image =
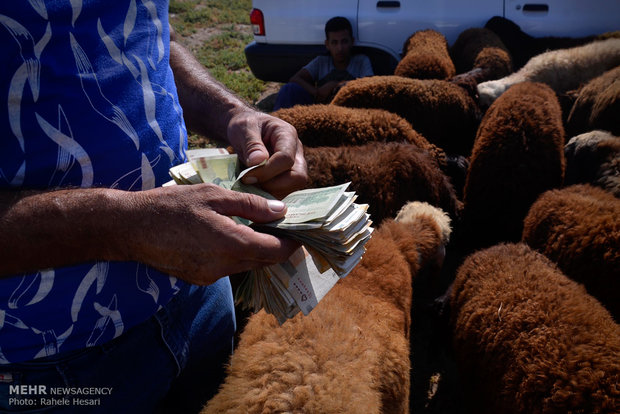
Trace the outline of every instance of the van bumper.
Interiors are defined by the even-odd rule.
[[[257,43],[254,41],[246,46],[245,51],[246,60],[251,70],[255,77],[264,81],[280,82],[285,83],[298,71],[315,57],[326,52],[325,45],[277,45]]]

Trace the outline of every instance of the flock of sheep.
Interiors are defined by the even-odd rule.
[[[428,29],[412,34],[403,47],[404,56],[392,76],[376,76],[348,82],[328,105],[298,106],[273,113],[294,125],[305,148],[312,188],[350,181],[361,202],[368,203],[376,229],[359,266],[346,278],[340,281],[307,317],[299,315],[281,326],[264,311],[249,316],[220,392],[205,406],[203,413],[401,413],[430,410],[442,387],[454,386],[453,412],[473,413],[620,413],[620,110],[620,32],[580,39],[531,38],[506,19],[492,18],[485,27],[465,30],[450,49],[443,35]],[[436,369],[421,393],[416,387],[420,359],[432,356],[434,350],[419,351],[413,343],[420,325],[443,333],[443,343],[426,344],[443,348],[449,361]],[[444,378],[452,362],[456,380],[450,385]],[[417,316],[430,314],[429,308],[439,315],[430,321]]]

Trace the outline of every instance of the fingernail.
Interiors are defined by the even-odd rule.
[[[252,176],[245,176],[247,177],[243,177],[242,182],[245,184],[254,184],[258,182],[258,180],[256,177]]]
[[[268,205],[271,210],[278,213],[283,211],[285,207],[285,203],[279,200],[268,200]]]
[[[263,161],[263,154],[259,151],[253,151],[248,155],[246,163],[247,166],[251,166],[256,165]]]

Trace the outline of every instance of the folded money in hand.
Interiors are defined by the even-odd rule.
[[[247,274],[236,293],[236,301],[244,306],[257,311],[262,308],[273,314],[281,324],[301,311],[306,316],[335,284],[339,278],[345,277],[360,261],[365,251],[365,244],[370,238],[373,230],[366,204],[356,204],[354,192],[346,192],[349,182],[338,186],[302,190],[291,193],[282,200],[287,206],[287,213],[282,219],[266,224],[251,223],[243,219],[237,219],[259,231],[297,240],[303,244],[286,262],[253,270]],[[242,171],[237,156],[221,148],[188,150],[189,162],[170,168],[170,174],[173,180],[165,185],[206,183],[213,183],[228,189],[257,194],[267,198],[275,198],[258,187],[241,183],[240,178],[256,166]]]

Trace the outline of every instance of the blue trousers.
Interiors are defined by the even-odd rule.
[[[233,297],[229,279],[226,277],[207,287],[185,286],[170,302],[147,321],[130,329],[119,337],[103,345],[9,365],[0,365],[0,413],[196,413],[215,394],[225,375],[225,367],[232,353],[235,324]]]
[[[299,104],[300,105],[308,105],[314,103],[314,98],[303,87],[293,82],[283,85],[278,94],[273,110],[277,110],[281,108],[289,108]]]

